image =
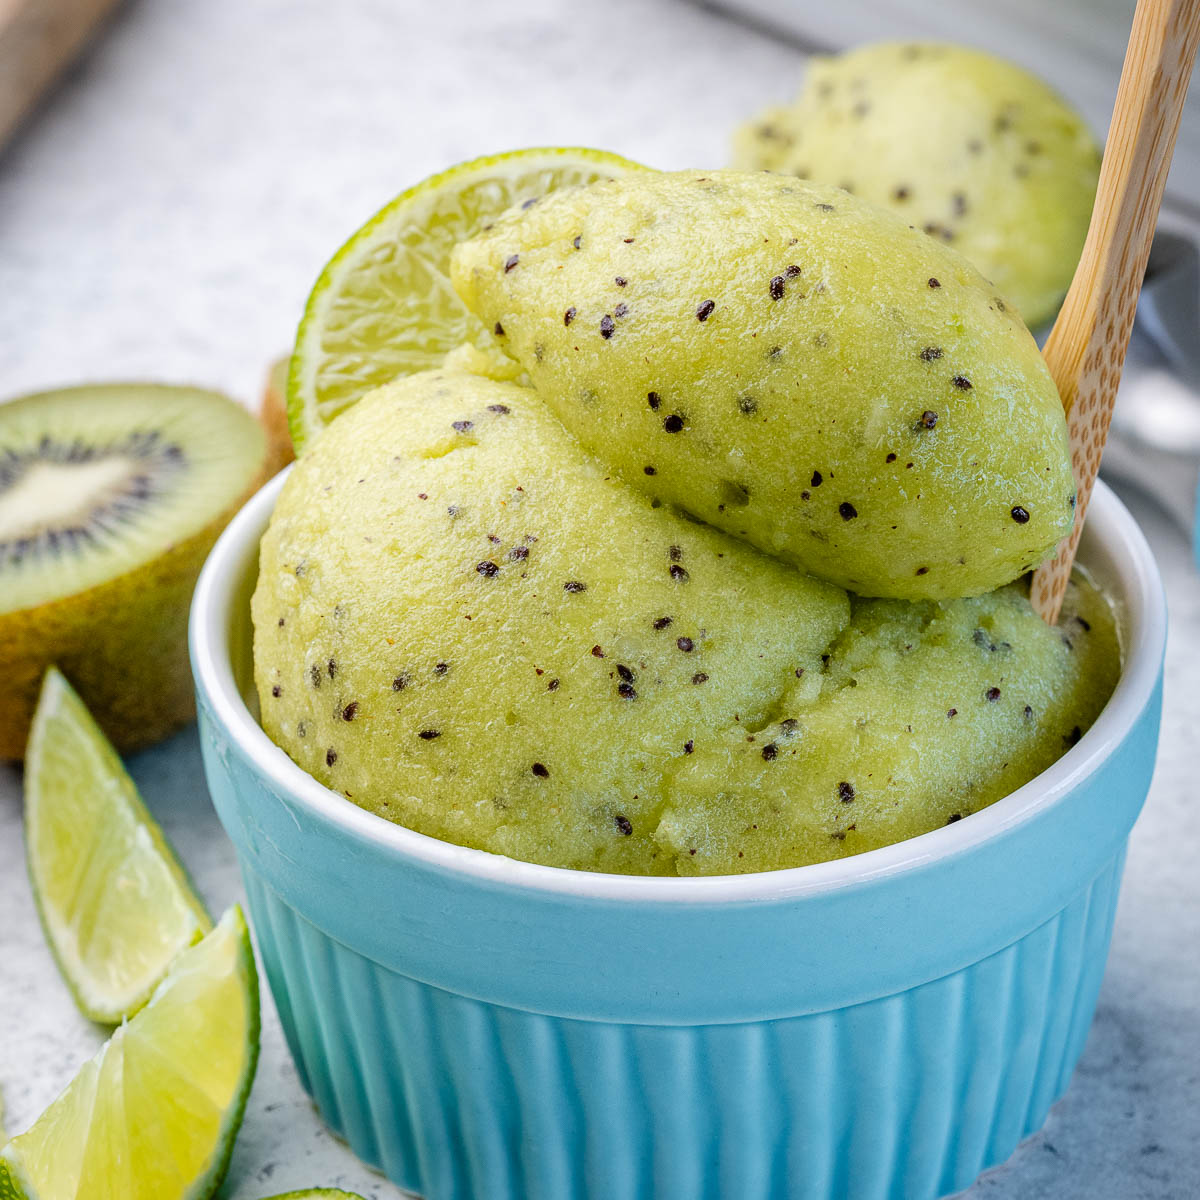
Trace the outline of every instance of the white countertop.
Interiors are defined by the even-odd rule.
[[[476,154],[529,144],[594,144],[664,167],[722,163],[733,124],[757,107],[794,91],[802,62],[796,51],[678,0],[511,0],[502,6],[458,0],[348,0],[336,6],[293,0],[132,0],[55,98],[0,159],[0,395],[84,380],[144,377],[217,386],[252,402],[269,359],[288,348],[309,284],[339,242],[393,194],[432,171]],[[1183,538],[1155,508],[1137,505],[1165,573],[1171,609],[1163,740],[1155,783],[1132,843],[1110,961],[1091,1038],[1069,1091],[1040,1134],[966,1195],[991,1200],[1180,1200],[1200,1196],[1200,816],[1194,801],[1200,703],[1200,587]],[[78,1017],[44,946],[22,866],[19,772],[0,766],[0,1075],[11,1132],[29,1124],[101,1042],[102,1033]],[[303,1186],[342,1186],[379,1200],[400,1196],[325,1132],[297,1082],[265,991],[263,1055],[223,1198],[246,1200]],[[215,912],[242,895],[232,853],[208,803],[193,729],[132,760],[132,772]]]

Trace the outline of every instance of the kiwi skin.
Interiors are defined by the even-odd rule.
[[[287,380],[291,356],[285,356],[272,363],[268,372],[258,417],[266,432],[268,443],[268,475],[272,476],[296,459],[289,427],[287,412]]]
[[[216,538],[245,498],[198,532],[145,564],[96,586],[49,603],[0,615],[0,759],[22,760],[44,672],[55,664],[69,679],[110,740],[122,752],[152,745],[194,717],[194,693],[187,648],[187,622],[191,595],[201,567]],[[264,469],[247,495],[267,477]]]

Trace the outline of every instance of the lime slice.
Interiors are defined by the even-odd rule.
[[[647,169],[616,155],[585,148],[536,148],[485,157],[455,166],[403,192],[355,233],[323,270],[310,296],[297,335],[288,382],[289,425],[297,455],[334,418],[370,390],[397,377],[440,365],[445,354],[464,343],[497,353],[493,336],[462,304],[449,281],[448,268],[451,249],[511,207],[559,188]]]
[[[326,1200],[364,1200],[359,1194],[337,1189],[319,1188],[291,1192],[268,1198],[266,1200],[316,1200],[316,1198],[326,1198]]]
[[[215,1192],[225,1173],[256,1066],[259,1042],[258,984],[248,932],[240,908],[228,911],[214,931],[179,957],[144,1009],[120,1028],[30,1129],[0,1149],[0,1200],[205,1200]]]
[[[46,673],[31,730],[25,773],[25,830],[29,872],[45,935],[81,1011],[92,1020],[115,1025],[143,1006],[175,957],[211,929],[211,921],[113,749],[76,693],[56,668]]]

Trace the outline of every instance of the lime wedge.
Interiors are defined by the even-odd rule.
[[[316,1198],[325,1198],[325,1200],[364,1200],[359,1194],[337,1189],[319,1188],[291,1192],[268,1198],[266,1200],[316,1200]]]
[[[509,208],[560,188],[647,169],[616,155],[586,148],[536,148],[485,157],[455,166],[403,192],[355,233],[326,266],[312,290],[297,335],[288,381],[288,413],[292,439],[297,455],[334,418],[370,390],[397,377],[440,365],[445,354],[465,343],[498,355],[492,332],[462,305],[447,275],[451,249]]]
[[[46,673],[31,730],[25,773],[25,831],[29,873],[45,935],[81,1011],[92,1020],[115,1025],[142,1007],[179,952],[200,939],[211,927],[211,921],[113,749],[76,693],[56,668]]]
[[[259,1039],[258,982],[248,933],[240,908],[229,909],[215,930],[179,957],[144,1009],[119,1029],[29,1130],[0,1149],[0,1200],[205,1200],[215,1192],[225,1174],[257,1062]]]

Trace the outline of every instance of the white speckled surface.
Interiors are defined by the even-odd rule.
[[[734,122],[759,104],[791,93],[801,64],[795,52],[680,2],[512,0],[507,5],[349,0],[336,6],[283,0],[133,0],[63,89],[0,159],[0,394],[95,378],[151,377],[216,385],[251,400],[268,360],[288,345],[308,286],[329,254],[362,220],[402,187],[453,161],[514,145],[563,142],[601,145],[662,166],[718,163]],[[1094,1028],[1080,1070],[1044,1131],[967,1194],[973,1199],[1190,1200],[1200,1192],[1200,819],[1194,802],[1196,729],[1200,721],[1200,588],[1182,539],[1153,508],[1139,506],[1167,578],[1172,621],[1162,753],[1148,808],[1134,835],[1110,963]],[[101,1034],[77,1016],[41,940],[22,864],[19,773],[0,766],[0,1074],[10,1130],[24,1129],[100,1042]],[[343,1186],[377,1200],[399,1196],[324,1132],[295,1079],[273,1013],[267,1011],[260,1071],[225,1190],[225,1200],[246,1200],[304,1185]],[[138,782],[216,911],[241,894],[233,857],[206,798],[194,732],[187,731],[132,763]]]

